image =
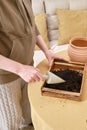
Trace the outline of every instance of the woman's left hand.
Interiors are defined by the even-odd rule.
[[[49,67],[50,65],[51,67],[54,59],[55,59],[59,61],[66,62],[68,62],[68,60],[60,56],[57,56],[59,55],[54,53],[50,50],[49,50],[45,52],[45,55],[48,60]]]

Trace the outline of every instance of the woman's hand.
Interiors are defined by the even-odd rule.
[[[20,69],[20,70],[18,74],[19,76],[27,82],[33,82],[41,80],[44,80],[43,76],[38,68],[32,67],[34,66],[23,65]]]
[[[59,60],[57,61],[67,62],[69,61],[64,58],[60,56],[59,56],[51,51],[52,50],[48,50],[45,52],[46,58],[48,59],[48,63],[50,67],[51,66],[53,62],[54,59]]]
[[[13,73],[19,76],[24,80],[27,82],[31,82],[35,81],[44,80],[43,76],[38,68],[32,67],[34,66],[24,65],[18,62],[12,60],[1,55],[0,56],[0,69],[8,71]]]

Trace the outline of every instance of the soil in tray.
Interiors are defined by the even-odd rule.
[[[79,93],[81,88],[82,78],[83,73],[82,75],[82,73],[74,70],[66,69],[60,69],[62,70],[54,71],[53,72],[53,73],[59,76],[65,80],[67,82],[55,84],[47,84],[47,82],[45,87],[48,88],[62,90],[68,91],[75,92]]]

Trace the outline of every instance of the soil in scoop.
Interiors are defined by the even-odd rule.
[[[61,90],[69,91],[74,92],[78,92],[79,93],[81,88],[82,78],[82,73],[79,72],[74,70],[66,69],[61,70],[63,69],[57,71],[53,71],[53,73],[59,76],[65,80],[67,82],[55,84],[47,84],[47,82],[45,87],[48,88],[56,89]]]

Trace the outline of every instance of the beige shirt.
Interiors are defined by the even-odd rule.
[[[31,4],[30,0],[0,0],[0,54],[13,60],[14,60],[23,64],[27,64],[31,65],[33,62],[33,51],[35,46],[36,40],[36,35],[40,34],[39,33],[37,29],[35,24],[34,17],[31,6]],[[0,71],[0,83],[4,83],[12,81],[18,78],[18,76],[9,72],[1,70]]]

